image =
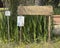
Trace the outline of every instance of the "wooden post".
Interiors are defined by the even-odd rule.
[[[48,19],[49,20],[48,27],[48,42],[50,42],[51,38],[51,33],[50,35],[51,31],[51,16],[49,16]]]
[[[20,27],[20,42],[21,44],[21,40],[22,36],[21,37],[22,34],[21,29],[22,31],[22,27]]]
[[[10,35],[9,24],[9,16],[7,16],[7,20],[8,26],[8,42],[10,42]]]

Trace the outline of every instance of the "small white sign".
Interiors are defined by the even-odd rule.
[[[17,16],[17,26],[21,26],[19,27],[24,26],[24,16]]]
[[[5,16],[10,16],[10,11],[5,11]]]

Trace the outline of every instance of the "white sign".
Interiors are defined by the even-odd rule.
[[[24,16],[18,16],[17,19],[17,26],[21,26],[19,27],[24,26]]]
[[[10,16],[10,11],[5,11],[5,16]]]

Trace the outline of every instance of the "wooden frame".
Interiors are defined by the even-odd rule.
[[[53,13],[53,7],[51,6],[19,6],[17,11],[18,13],[18,15],[43,15],[48,16],[49,20],[48,27],[48,41],[52,40],[51,39],[51,34],[50,36],[51,30],[51,16]]]

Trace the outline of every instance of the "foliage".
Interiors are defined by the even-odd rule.
[[[38,15],[37,16],[35,15],[33,16],[33,15],[30,16],[30,15],[27,15],[25,16],[25,26],[24,27],[22,27],[22,31],[21,30],[22,34],[21,35],[22,35],[22,41],[26,43],[31,43],[31,42],[41,42],[43,40],[43,41],[47,41],[47,37],[49,36],[47,35],[48,34],[48,17],[47,16],[40,16],[40,15]],[[28,4],[29,5],[29,3],[26,4],[26,2],[25,2],[26,0],[24,0],[23,1],[21,0],[21,2],[20,2],[20,0],[9,0],[10,2],[9,3],[10,3],[9,9],[11,11],[11,16],[9,17],[9,20],[10,20],[10,40],[12,43],[13,41],[17,41],[18,43],[19,39],[20,39],[20,34],[19,31],[20,31],[20,28],[19,27],[17,27],[17,16],[19,15],[17,14],[17,8],[19,6],[19,2],[20,4],[27,5]],[[0,16],[0,38],[5,41],[4,42],[7,42],[8,41],[8,33],[7,33],[7,17],[5,17],[4,12],[2,12],[0,13],[1,16]],[[46,2],[44,4],[47,5],[49,3],[45,4]],[[46,0],[48,3],[49,1]],[[34,3],[32,3],[34,5]],[[60,11],[58,11],[59,13]],[[20,3],[23,2],[23,3]],[[30,3],[31,4],[31,2]],[[29,1],[28,2],[29,2]],[[33,2],[34,2],[34,1]],[[50,2],[51,2],[51,1]],[[56,10],[56,9],[55,10]],[[56,11],[55,11],[56,12]]]
[[[60,15],[60,7],[56,8],[54,8],[54,14],[56,14]]]

